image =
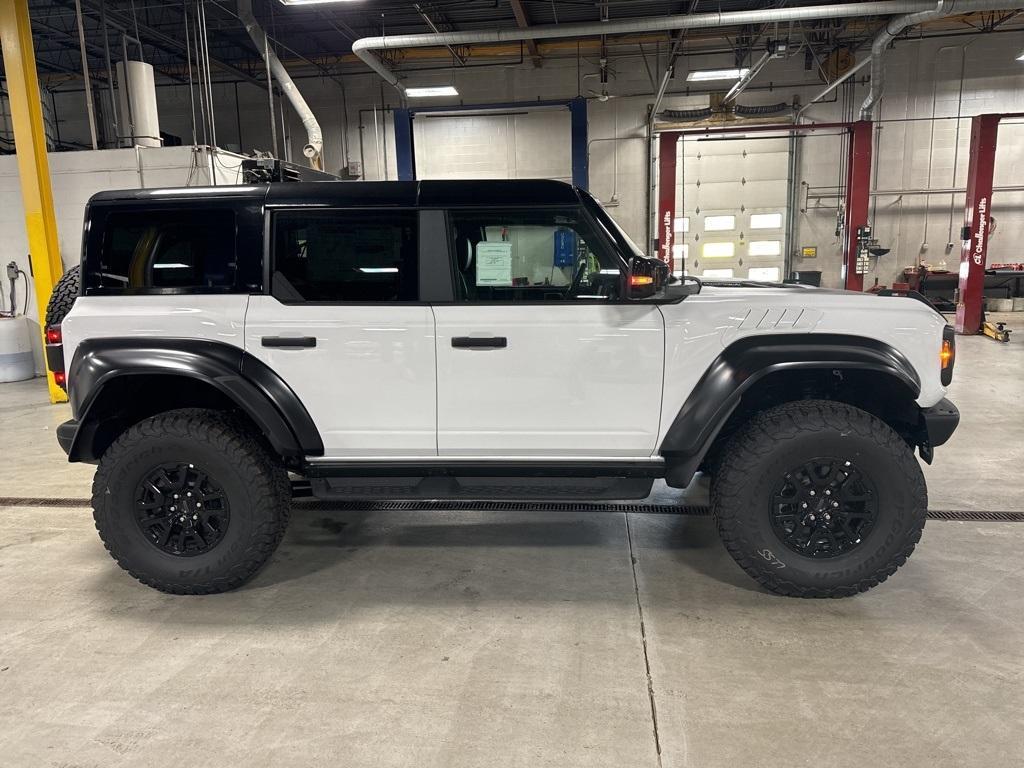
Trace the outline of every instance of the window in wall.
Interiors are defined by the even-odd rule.
[[[707,269],[703,270],[702,276],[709,278],[732,278],[734,275],[734,270],[730,268],[731,269]]]
[[[456,287],[459,298],[470,301],[540,301],[584,299],[611,299],[619,297],[622,280],[622,266],[617,256],[609,251],[581,213],[573,209],[521,210],[453,211],[450,215],[457,282]]]
[[[236,271],[234,211],[229,210],[188,209],[172,211],[136,211],[110,214],[103,221],[103,236],[98,255],[87,253],[85,268],[85,289],[121,290],[135,292],[186,289],[197,291],[225,291],[234,288]]]
[[[704,227],[705,231],[730,231],[735,229],[735,215],[716,215],[714,216],[706,216],[704,220]]]
[[[782,213],[763,213],[761,214],[751,214],[750,219],[750,229],[778,229],[782,227]]]
[[[705,258],[730,258],[734,256],[735,252],[735,247],[733,242],[709,242],[702,245],[702,256]]]
[[[754,280],[772,282],[778,282],[780,278],[780,267],[758,267],[748,269],[748,278]]]
[[[673,262],[672,266],[673,276],[680,277],[685,274],[685,264],[688,257],[688,244],[682,243],[672,245],[672,254]]]
[[[776,240],[771,241],[751,241],[748,246],[748,254],[751,256],[779,256],[781,253],[781,242]]]
[[[279,211],[274,217],[274,270],[271,281],[272,294],[283,301],[308,302],[368,302],[415,301],[418,297],[417,240],[417,214],[413,211]]]
[[[678,233],[689,233],[689,217],[676,217],[674,220],[674,231]]]

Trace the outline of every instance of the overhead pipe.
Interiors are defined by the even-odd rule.
[[[760,72],[770,60],[772,55],[770,51],[766,51],[731,88],[723,99],[723,103],[727,103],[734,100],[739,96]]]
[[[812,98],[796,112],[795,122],[798,123],[805,111],[823,98],[871,62],[873,58],[869,57],[862,60],[838,78],[834,80],[825,88]]]
[[[794,22],[840,18],[904,14],[936,10],[935,0],[884,0],[884,1],[724,12],[720,11],[699,14],[679,15],[616,21],[542,25],[518,28],[367,37],[355,41],[352,46],[353,53],[392,86],[404,94],[404,89],[397,76],[374,52],[380,50],[468,45],[482,43],[519,42],[529,40],[605,36],[782,22]],[[984,0],[965,0],[955,3],[958,12],[1014,7],[1014,0],[991,2]]]
[[[283,93],[299,116],[307,134],[307,142],[303,149],[303,153],[313,169],[322,170],[322,160],[323,138],[322,131],[319,123],[284,66],[271,48],[267,36],[256,20],[252,12],[251,0],[238,0],[238,15],[261,57],[263,57]]]
[[[871,120],[875,106],[880,99],[884,89],[884,52],[897,36],[908,27],[960,13],[989,10],[1013,9],[1013,4],[1007,0],[941,0],[931,3],[932,8],[913,12],[889,20],[872,43],[870,82],[870,90],[861,107],[860,120]]]

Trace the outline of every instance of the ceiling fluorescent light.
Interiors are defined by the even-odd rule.
[[[737,80],[745,76],[749,73],[749,68],[729,68],[725,69],[695,70],[691,71],[687,74],[686,80],[690,82],[726,80]]]
[[[452,96],[458,96],[459,94],[456,87],[449,85],[443,86],[419,87],[410,87],[405,89],[405,95],[409,97],[429,97]]]
[[[1018,61],[1024,61],[1024,52],[1023,52],[1015,58]]]
[[[302,5],[321,4],[341,2],[352,2],[357,0],[280,0],[283,5],[294,6]]]

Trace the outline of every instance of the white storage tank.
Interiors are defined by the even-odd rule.
[[[34,375],[34,363],[31,340],[31,331],[27,320],[24,316],[0,318],[0,382],[10,382],[31,379]]]
[[[129,142],[129,146],[152,147],[161,147],[158,111],[153,66],[147,63],[129,60],[118,62],[116,68],[121,125],[121,138]]]

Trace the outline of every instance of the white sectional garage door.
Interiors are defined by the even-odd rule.
[[[443,116],[417,115],[413,123],[417,177],[423,179],[504,179],[547,178],[571,181],[571,132],[570,115],[567,109],[543,109],[530,112],[457,116]]]
[[[788,166],[788,138],[759,139],[739,138],[724,140],[687,140],[683,142],[682,215],[676,222],[677,238],[676,257],[685,257],[687,270],[695,275],[776,281],[784,278],[785,233]]]

